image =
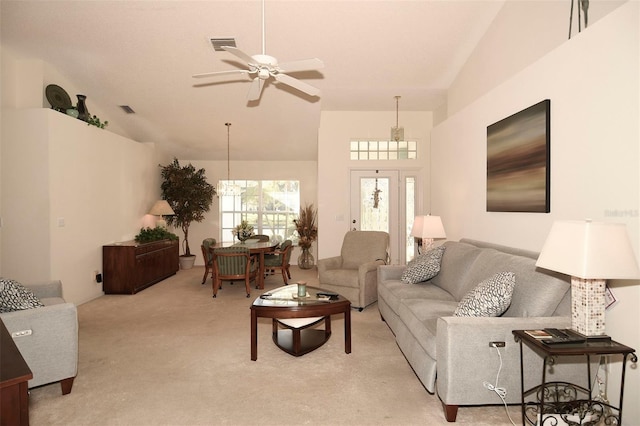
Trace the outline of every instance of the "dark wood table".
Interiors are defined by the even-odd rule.
[[[542,340],[532,337],[523,330],[513,330],[514,337],[520,344],[520,349],[522,424],[539,424],[538,416],[544,416],[548,421],[543,420],[541,424],[546,425],[556,424],[557,420],[551,416],[560,416],[566,423],[568,419],[575,422],[579,416],[584,416],[584,422],[593,421],[587,424],[599,424],[594,418],[605,418],[606,424],[622,424],[622,408],[623,400],[626,362],[629,357],[634,363],[638,361],[634,349],[613,340],[604,339],[600,340],[595,339],[580,343],[545,344]],[[601,401],[597,401],[592,398],[591,356],[600,356],[603,355],[622,355],[622,372],[619,404],[617,407]],[[564,382],[547,382],[546,377],[547,365],[553,365],[554,359],[563,356],[584,356],[588,388],[584,388],[575,384]],[[524,384],[523,343],[543,357],[542,368],[542,379],[541,384],[525,391]],[[524,400],[527,395],[536,395],[536,400],[527,402]],[[544,397],[539,399],[540,395],[548,396],[550,400]],[[526,416],[530,410],[532,416]],[[582,424],[582,420],[578,420],[578,424]],[[567,395],[574,395],[569,399]],[[608,411],[612,413],[604,414]]]
[[[344,313],[345,353],[351,354],[351,324],[350,317],[351,301],[339,295],[334,300],[323,300],[316,297],[316,293],[324,290],[313,287],[307,287],[307,291],[310,296],[305,298],[298,298],[293,296],[297,291],[297,285],[288,285],[273,290],[262,295],[255,300],[250,308],[251,312],[251,360],[257,360],[257,318],[262,317],[276,319],[304,318],[323,317],[327,318],[324,333],[326,340],[330,335],[330,315]],[[316,345],[313,349],[320,346]]]
[[[14,342],[4,323],[0,319],[0,423],[2,426],[9,425],[29,425],[28,398],[28,380],[32,379],[33,375]]]

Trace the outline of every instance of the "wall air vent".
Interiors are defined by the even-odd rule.
[[[120,105],[120,109],[121,108],[128,114],[135,114],[135,112],[130,106],[126,105]]]
[[[215,51],[224,51],[223,46],[232,47],[236,47],[236,43],[235,38],[231,37],[226,37],[228,38],[211,38],[210,40],[213,47]]]

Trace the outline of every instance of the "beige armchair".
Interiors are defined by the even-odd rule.
[[[319,286],[324,289],[337,292],[351,301],[352,305],[361,311],[367,306],[377,301],[377,267],[386,263],[388,256],[389,236],[387,232],[373,231],[348,231],[344,237],[340,256],[332,257],[318,260]]]

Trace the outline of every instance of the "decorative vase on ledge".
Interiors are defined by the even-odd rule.
[[[78,114],[77,118],[83,121],[88,121],[89,115],[86,105],[85,100],[86,102],[86,96],[81,94],[77,94],[78,101],[77,104],[77,110]]]
[[[314,264],[314,258],[311,252],[311,247],[302,247],[302,251],[298,258],[297,262],[299,269],[309,269],[313,268]]]

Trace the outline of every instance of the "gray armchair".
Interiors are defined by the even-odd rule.
[[[387,232],[373,231],[348,231],[344,238],[340,256],[332,257],[318,260],[319,286],[324,289],[337,292],[351,301],[352,305],[361,311],[367,306],[377,301],[377,266],[385,264],[388,256],[389,236]]]
[[[67,394],[71,392],[74,379],[77,374],[78,350],[78,323],[76,306],[72,303],[67,303],[62,297],[62,285],[60,281],[52,281],[48,283],[24,286],[32,291],[45,306],[31,309],[2,313],[0,317],[8,330],[13,336],[15,343],[33,374],[33,379],[28,382],[29,388],[56,382],[61,382],[62,394]]]

